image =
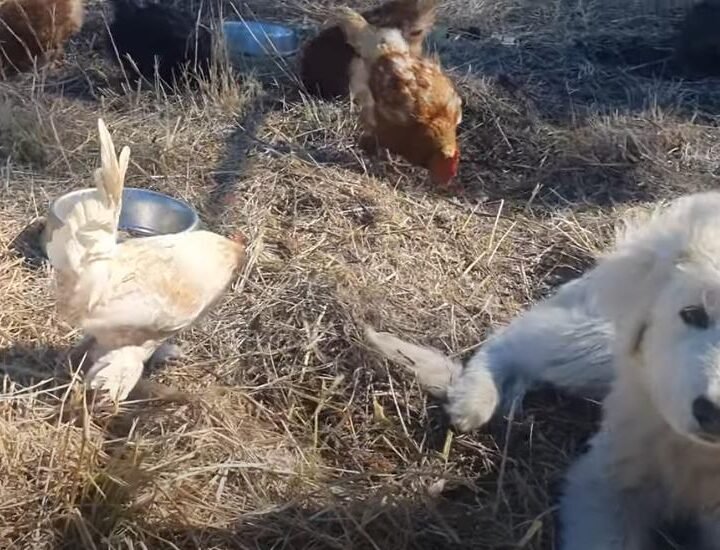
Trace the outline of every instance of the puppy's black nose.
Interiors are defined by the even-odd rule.
[[[720,406],[705,397],[699,397],[694,400],[692,407],[693,414],[698,423],[703,431],[709,434],[720,435]]]

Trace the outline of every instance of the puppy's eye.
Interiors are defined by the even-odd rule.
[[[414,29],[409,32],[409,36],[413,37],[417,37],[421,35],[423,32],[423,30],[421,29]]]
[[[702,329],[707,329],[710,324],[710,319],[704,307],[700,306],[689,306],[684,308],[680,312],[680,316],[684,323],[695,328]]]

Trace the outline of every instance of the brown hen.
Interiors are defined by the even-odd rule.
[[[82,0],[0,0],[0,72],[6,76],[18,72],[29,70],[36,64],[54,60],[60,57],[64,50],[64,45],[70,37],[79,31],[83,23],[84,11]]]
[[[302,81],[309,92],[326,99],[344,97],[349,91],[349,66],[356,54],[352,46],[348,43],[341,27],[336,24],[323,30],[304,46],[300,62],[300,73]],[[402,33],[412,52],[421,55],[423,41],[435,22],[435,11],[438,0],[391,0],[361,14],[369,23],[378,27],[398,29]]]
[[[364,129],[363,141],[367,143],[371,140],[406,159],[411,164],[428,169],[434,183],[448,185],[457,172],[459,157],[456,129],[461,120],[462,102],[453,85],[436,61],[414,55],[399,30],[373,27],[359,14],[346,8],[340,19],[340,25],[359,56],[351,62],[350,90],[361,109],[361,119]]]

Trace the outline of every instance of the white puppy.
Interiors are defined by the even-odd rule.
[[[607,394],[613,377],[612,356],[613,326],[601,313],[596,300],[593,270],[579,279],[566,283],[555,294],[514,319],[512,323],[496,332],[464,365],[433,348],[411,344],[388,333],[377,333],[371,328],[365,329],[368,341],[388,358],[403,365],[416,374],[420,385],[433,396],[447,400],[446,409],[454,425],[462,431],[469,431],[482,426],[489,421],[499,406],[506,412],[514,400],[518,403],[529,389],[542,384],[551,384],[575,395],[602,398]]]
[[[385,356],[400,361],[418,374],[420,382],[437,395],[446,392],[449,413],[460,429],[469,429],[485,423],[510,383],[522,389],[537,382],[549,382],[574,391],[592,389],[602,393],[609,382],[613,385],[604,402],[604,419],[600,432],[591,439],[591,449],[570,468],[560,509],[562,549],[567,550],[652,550],[651,533],[662,521],[690,516],[699,523],[702,550],[720,550],[720,193],[704,193],[683,197],[642,223],[629,224],[613,250],[585,277],[562,288],[555,297],[535,307],[488,342],[464,368],[437,351],[408,344],[392,336],[368,330],[368,337]]]

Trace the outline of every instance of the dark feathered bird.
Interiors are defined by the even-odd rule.
[[[134,81],[141,77],[154,82],[156,72],[164,85],[173,85],[182,81],[184,74],[193,77],[208,74],[213,60],[213,43],[212,34],[206,27],[200,26],[195,17],[174,7],[153,3],[144,4],[142,0],[111,0],[114,10],[114,18],[109,28],[108,45],[112,57],[120,61],[128,77]]]
[[[332,25],[322,31],[305,45],[301,54],[300,67],[301,79],[309,92],[328,99],[347,95],[349,86],[349,66],[356,53],[347,42],[345,35],[338,25]],[[399,29],[408,43],[413,54],[418,55],[422,53],[423,40],[434,24],[437,0],[389,0],[373,9],[362,13],[363,17],[372,25],[378,27]]]
[[[679,64],[682,71],[691,76],[706,77],[715,77],[720,76],[720,3],[712,0],[706,0],[695,5],[690,9],[682,23],[676,38],[676,60]]]

